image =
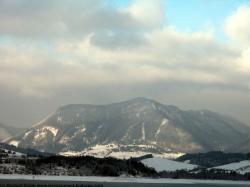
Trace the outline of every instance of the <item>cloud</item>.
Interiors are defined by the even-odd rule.
[[[149,1],[139,0],[135,0],[128,8],[126,11],[134,18],[140,23],[146,26],[147,27],[153,27],[153,28],[161,26],[164,22],[165,17],[164,14],[164,2],[160,0]]]
[[[228,44],[217,41],[212,30],[202,30],[198,32],[181,32],[165,22],[165,13],[162,5],[163,1],[134,1],[126,8],[118,8],[109,6],[106,1],[82,1],[56,0],[52,2],[47,0],[34,2],[23,0],[16,1],[0,0],[0,88],[10,95],[25,101],[29,100],[38,102],[47,101],[53,103],[53,107],[66,103],[89,101],[111,101],[115,98],[119,100],[130,97],[143,96],[156,97],[165,101],[164,97],[173,97],[178,103],[178,97],[187,102],[192,95],[202,93],[200,97],[208,102],[213,98],[207,98],[206,93],[215,93],[221,97],[221,92],[231,98],[234,92],[239,92],[243,95],[249,93],[250,66],[249,61],[250,54],[248,46],[249,29],[248,22],[244,17],[248,14],[248,7],[239,8],[236,12],[227,19],[225,29],[231,40]],[[235,47],[235,43],[240,46]]]
[[[236,63],[238,66],[239,71],[241,71],[241,72],[249,74],[250,70],[250,48],[246,48],[248,49],[243,50],[241,54],[241,56],[236,59]]]
[[[237,57],[235,61],[236,67],[236,69],[242,73],[244,73],[249,74],[250,70],[250,20],[248,19],[250,16],[250,6],[241,6],[229,17],[227,19],[225,23],[225,31],[229,37],[229,38],[234,45],[241,50],[241,53],[238,58]]]
[[[111,32],[118,36],[121,31],[123,36],[128,35],[128,31],[125,35],[123,30],[129,30],[129,35],[136,34],[133,37],[137,36],[139,31],[152,27],[159,23],[163,13],[163,9],[160,6],[161,1],[137,1],[131,4],[129,8],[125,9],[119,9],[107,5],[107,1],[96,0],[90,1],[85,1],[55,0],[52,2],[48,0],[32,2],[25,0],[16,1],[18,0],[0,0],[0,34],[10,36],[31,38],[44,37],[54,39],[60,37],[82,38],[92,33],[96,33],[97,36],[102,32],[106,35]]]
[[[227,19],[225,23],[225,29],[226,33],[232,41],[236,43],[241,46],[248,47],[250,46],[250,18],[249,20],[250,14],[250,6],[241,6],[229,17]]]
[[[35,42],[21,43],[17,42],[10,42],[1,46],[1,56],[3,60],[0,66],[0,84],[14,90],[21,96],[31,97],[51,97],[57,94],[59,90],[66,89],[69,87],[78,87],[86,90],[90,88],[97,89],[105,85],[122,85],[129,86],[157,84],[169,84],[173,81],[177,87],[182,85],[182,83],[187,83],[194,88],[201,84],[208,87],[214,87],[218,88],[218,85],[235,88],[234,84],[234,74],[239,75],[235,71],[232,63],[239,54],[232,50],[225,45],[217,43],[214,39],[213,35],[208,31],[190,34],[179,32],[170,26],[163,29],[158,29],[148,32],[145,36],[147,43],[135,47],[112,50],[107,50],[107,48],[100,47],[93,44],[92,34],[82,40],[59,40],[48,48],[41,49],[39,43]],[[242,87],[246,87],[245,83],[239,83]],[[9,80],[7,84],[6,80]]]

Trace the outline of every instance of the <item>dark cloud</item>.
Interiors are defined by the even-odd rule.
[[[141,24],[127,12],[121,11],[106,5],[105,1],[96,0],[90,1],[80,1],[58,0],[52,1],[46,0],[42,1],[12,0],[9,1],[5,0],[0,0],[0,34],[5,35],[19,37],[33,38],[42,37],[50,38],[54,39],[62,37],[80,38],[92,33],[104,31],[104,35],[106,30],[113,30],[117,31],[127,29],[131,30],[131,32],[141,30],[145,27]]]
[[[101,47],[104,49],[115,49],[130,48],[135,48],[141,45],[147,45],[148,43],[147,39],[144,37],[143,33],[138,33],[122,32],[124,31],[118,32],[111,31],[107,31],[105,32],[99,33],[95,33],[91,38],[90,43],[91,41],[91,44]]]

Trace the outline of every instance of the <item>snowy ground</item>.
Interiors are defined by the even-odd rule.
[[[218,180],[204,180],[174,179],[158,179],[146,178],[126,177],[87,177],[67,176],[35,176],[33,179],[33,175],[0,175],[0,180],[2,179],[15,180],[21,179],[28,180],[35,180],[56,181],[80,181],[93,182],[97,182],[124,183],[152,183],[156,184],[160,183],[173,184],[233,184],[238,184],[246,186],[250,186],[248,181],[238,181]]]
[[[105,157],[113,157],[121,159],[128,159],[132,157],[139,157],[147,154],[151,154],[155,157],[163,158],[174,159],[183,155],[185,153],[166,151],[167,152],[153,153],[146,150],[152,149],[156,148],[155,147],[151,145],[142,145],[144,144],[138,145],[124,145],[112,144],[108,144],[102,145],[98,144],[94,146],[82,151],[78,152],[71,151],[63,152],[58,153],[65,156],[81,156],[86,155],[98,157],[102,158]],[[122,150],[124,147],[128,149],[127,151]]]
[[[181,169],[187,170],[191,170],[199,166],[196,165],[188,164],[187,163],[179,162],[174,161],[162,158],[148,158],[150,159],[145,159],[141,161],[144,164],[149,167],[151,167],[155,169],[155,170],[159,172],[162,171],[170,171],[183,170]]]
[[[250,160],[244,160],[246,161],[237,162],[224,165],[215,167],[213,168],[217,169],[221,169],[231,171],[235,171],[241,174],[246,174],[244,173],[250,172]]]

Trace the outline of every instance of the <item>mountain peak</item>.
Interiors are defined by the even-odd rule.
[[[136,97],[130,100],[131,101],[152,101],[154,100],[144,97]]]
[[[123,102],[134,103],[143,103],[141,104],[148,103],[152,103],[157,104],[155,103],[160,104],[159,102],[149,98],[143,97],[136,97],[129,100]]]

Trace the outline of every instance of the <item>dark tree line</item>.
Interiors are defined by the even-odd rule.
[[[233,162],[237,162],[245,160],[250,160],[250,153],[245,153],[247,154],[241,153],[226,153],[219,151],[212,151],[214,152],[200,153],[186,154],[176,159],[178,161],[182,161],[189,160],[191,164],[194,164],[206,167],[211,167],[228,164]]]
[[[72,157],[54,156],[46,157],[31,161],[29,160],[21,160],[20,164],[26,165],[28,169],[32,171],[32,174],[42,174],[41,169],[47,169],[48,171],[53,169],[56,167],[62,167],[68,170],[73,170],[73,174],[78,175],[84,175],[107,176],[119,176],[123,174],[135,176],[138,175],[146,177],[150,177],[157,176],[157,172],[153,169],[147,167],[140,162],[132,159],[124,160],[109,157],[107,158],[97,158],[90,156]]]

